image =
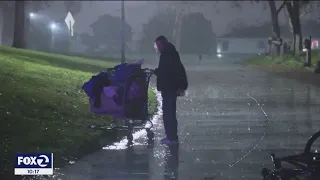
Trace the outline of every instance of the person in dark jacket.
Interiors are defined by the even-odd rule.
[[[155,74],[157,77],[157,90],[160,91],[162,96],[163,120],[166,136],[166,138],[162,139],[161,143],[170,145],[178,142],[177,127],[176,109],[176,105],[177,97],[183,95],[188,86],[187,75],[184,67],[181,62],[179,54],[175,47],[172,43],[168,42],[167,38],[163,36],[159,36],[155,41],[158,51],[161,53],[158,68],[155,69]]]

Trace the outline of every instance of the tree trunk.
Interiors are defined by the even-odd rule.
[[[15,1],[15,8],[14,27],[14,31],[13,44],[12,46],[16,48],[25,48],[25,21],[25,1]]]
[[[1,2],[2,20],[2,30],[0,35],[2,36],[2,45],[7,45],[11,46],[12,45],[12,41],[13,33],[12,34],[13,28],[13,14],[14,8],[11,3],[5,2]]]
[[[178,3],[175,9],[176,11],[176,16],[174,28],[173,33],[173,38],[175,42],[176,48],[178,50],[180,50],[181,43],[181,39],[182,23],[185,16],[185,15],[189,13],[189,7],[187,2],[186,1],[187,7],[184,7],[184,3],[178,2]]]
[[[5,27],[4,24],[5,22],[4,21],[5,17],[3,16],[5,16],[4,11],[5,8],[3,7],[4,6],[0,7],[0,25],[1,29],[0,30],[1,37],[0,40],[1,38],[0,44],[3,45],[4,45],[3,35],[4,27]]]
[[[295,43],[294,40],[294,35],[293,26],[291,22],[290,17],[288,10],[284,11],[286,12],[286,19],[288,23],[289,30],[292,36],[292,40],[290,46],[290,52],[294,52],[294,46],[295,48],[294,43]]]
[[[293,30],[294,34],[299,36],[299,39],[294,40],[297,41],[298,41],[299,46],[298,48],[300,52],[302,49],[302,31],[301,27],[300,18],[299,7],[297,7],[295,11],[297,12],[295,13],[294,14],[294,18],[291,19],[293,27]]]
[[[182,14],[180,10],[177,10],[176,12],[176,16],[175,23],[173,31],[173,39],[175,43],[176,49],[179,50],[180,50],[180,41],[181,27],[182,17],[181,19]]]
[[[293,52],[296,52],[297,47],[296,46],[297,43],[296,43],[298,40],[299,47],[298,48],[300,52],[302,49],[302,33],[300,19],[300,6],[299,1],[291,1],[287,3],[286,4],[286,9],[289,16],[290,24],[290,25],[292,28],[292,48]],[[296,35],[300,36],[298,37],[300,38],[296,39]]]
[[[277,10],[276,5],[274,0],[268,0],[270,10],[271,14],[272,26],[272,36],[273,40],[280,40],[281,36],[279,23],[278,18],[278,14],[279,14]],[[280,46],[278,45],[276,45],[276,51],[277,55],[280,55]],[[274,46],[273,44],[272,46]]]

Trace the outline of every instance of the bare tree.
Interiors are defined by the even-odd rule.
[[[270,11],[272,26],[272,33],[273,37],[272,38],[279,41],[281,39],[281,35],[279,23],[279,19],[278,21],[279,14],[284,7],[286,1],[283,1],[279,8],[276,7],[276,3],[275,0],[268,0],[269,7]],[[280,46],[276,46],[276,51],[278,56],[280,53]]]
[[[292,52],[296,52],[296,50],[301,50],[302,48],[302,38],[301,17],[302,17],[313,12],[317,12],[317,8],[319,8],[319,2],[314,2],[306,0],[307,1],[297,0],[287,1],[286,4],[286,12],[291,33],[292,33],[292,41],[291,50]],[[298,44],[298,47],[295,46]]]
[[[25,48],[26,46],[25,38],[27,33],[29,32],[30,22],[29,12],[36,12],[44,8],[44,4],[45,5],[49,6],[50,4],[48,2],[44,1],[15,1],[14,4],[14,13],[14,29],[13,42],[12,46],[18,48]]]
[[[188,14],[189,10],[190,7],[188,2],[183,2],[183,1],[181,2],[175,2],[176,4],[175,9],[176,11],[175,26],[173,30],[173,39],[175,40],[175,44],[177,49],[180,50],[181,34],[181,30],[182,20],[185,15]]]
[[[289,1],[285,3],[286,5],[286,9],[289,19],[290,26],[292,30],[292,45],[291,45],[293,53],[294,52],[296,52],[297,48],[300,50],[302,49],[302,33],[300,19],[300,12],[301,2],[297,0],[293,1]],[[295,47],[297,43],[299,47]]]
[[[182,20],[185,15],[188,14],[188,13],[190,9],[190,3],[192,2],[184,1],[171,1],[173,2],[169,2],[162,4],[162,5],[164,9],[172,10],[174,11],[176,16],[175,19],[175,25],[173,29],[173,40],[175,45],[178,51],[180,49],[181,35],[181,30]]]
[[[286,0],[282,1],[279,7],[276,6],[278,6],[277,3],[279,1],[273,0],[268,0],[267,2],[270,10],[271,19],[272,27],[272,39],[278,41],[281,39],[281,33],[279,23],[279,15],[282,10],[285,6],[285,4]],[[278,45],[276,45],[276,52],[278,56],[280,53],[280,46]],[[253,0],[252,2],[257,3],[264,3],[264,1],[257,0]],[[272,49],[270,48],[269,48],[270,50]]]
[[[271,26],[272,32],[272,40],[279,41],[281,40],[281,34],[279,22],[279,15],[282,10],[285,6],[285,4],[286,0],[283,0],[283,2],[281,2],[280,6],[276,4],[278,4],[276,0],[269,0],[265,1],[255,0],[251,0],[251,2],[254,6],[255,3],[263,3],[264,8],[269,7],[271,19],[272,27]],[[241,9],[242,6],[238,1],[234,1],[230,4],[233,5],[230,7]],[[278,56],[280,53],[280,46],[278,45],[276,45],[276,52]],[[270,44],[270,52],[271,50],[272,44]],[[277,7],[278,6],[280,7]]]
[[[26,17],[25,12],[25,1],[15,1],[15,9],[14,28],[14,33],[13,42],[12,46],[16,48],[25,48],[25,21]]]
[[[314,18],[318,20],[319,20],[319,15],[320,15],[319,11],[320,5],[320,1],[302,1],[300,4],[300,18],[304,18],[303,17],[308,15],[312,17],[310,18]]]
[[[164,3],[163,2],[165,1],[162,1],[160,5],[160,2],[158,5],[165,9],[167,8],[168,9],[172,10],[176,13],[175,24],[174,28],[173,29],[173,40],[176,46],[177,50],[181,49],[180,48],[181,37],[181,33],[182,19],[189,13],[190,13],[191,8],[200,7],[204,6],[204,3],[206,2],[196,1],[171,1]],[[215,3],[217,2],[212,2]]]
[[[13,26],[12,24],[13,12],[12,12],[14,8],[14,2],[10,1],[1,1],[0,4],[1,22],[1,28],[2,26],[1,33],[1,40],[2,40],[1,44],[3,45],[8,43],[10,38],[8,38],[10,35],[12,31]]]

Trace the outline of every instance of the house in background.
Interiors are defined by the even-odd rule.
[[[220,54],[261,54],[267,51],[268,46],[267,37],[263,38],[242,37],[241,37],[221,37],[217,38],[217,53]]]
[[[249,26],[238,28],[233,29],[230,33],[228,33],[223,36],[217,38],[217,53],[224,54],[260,54],[264,53],[268,51],[268,39],[271,35],[271,27],[272,27],[271,23],[266,23],[259,26]],[[284,42],[290,39],[290,33],[282,34],[284,38]],[[281,27],[281,32],[289,32],[289,29],[285,27]]]
[[[220,54],[260,54],[264,53],[268,51],[268,39],[271,35],[271,27],[272,27],[270,23],[267,23],[260,26],[252,26],[234,29],[232,32],[228,33],[223,36],[217,38],[217,53]],[[312,39],[312,49],[319,49],[320,33],[320,25],[317,25],[317,28],[315,28],[315,22],[306,21],[308,22],[301,25],[304,33],[304,38],[309,38],[309,35],[313,36]],[[290,42],[292,38],[291,39],[291,34],[288,27],[281,26],[281,35],[285,43],[286,42]]]

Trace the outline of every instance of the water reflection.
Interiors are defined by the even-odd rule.
[[[124,168],[126,172],[123,172],[131,177],[133,177],[141,179],[150,179],[150,173],[151,175],[150,169],[149,158],[149,153],[145,152],[146,153],[141,153],[141,150],[137,150],[138,147],[133,145],[129,143],[126,149],[125,150],[125,168]],[[154,142],[152,139],[148,140],[147,148],[149,148],[149,152],[153,152]],[[144,148],[147,146],[141,146],[143,147],[139,147],[140,148]]]
[[[147,148],[152,149],[154,148],[154,138],[148,138],[147,144]]]
[[[177,145],[171,145],[166,147],[165,160],[164,176],[164,180],[176,180],[178,179],[179,161],[179,144],[175,144]]]
[[[311,103],[311,88],[309,84],[307,87],[307,92],[306,105],[308,108],[308,110],[306,120],[306,125],[309,131],[310,130],[311,132],[312,128],[312,121],[311,117],[312,119],[311,114],[312,113],[311,110],[312,106],[311,105],[312,101]]]
[[[125,165],[127,166],[126,168],[127,172],[125,173],[132,174],[132,167],[134,167],[134,161],[135,157],[134,159],[135,155],[133,145],[130,145],[130,143],[128,143],[128,147],[125,151]]]

